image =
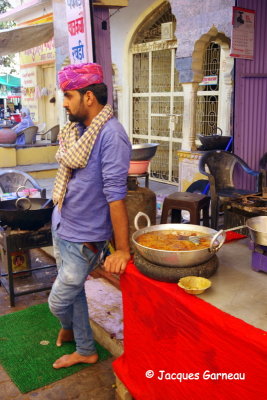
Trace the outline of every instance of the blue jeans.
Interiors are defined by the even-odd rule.
[[[95,354],[96,350],[91,328],[89,322],[89,316],[87,303],[84,286],[85,281],[89,273],[93,270],[96,265],[103,248],[106,242],[95,242],[94,244],[100,251],[96,254],[81,243],[70,242],[59,237],[53,231],[53,239],[54,249],[58,270],[58,274],[51,291],[48,301],[51,312],[60,320],[63,329],[73,329],[77,353],[85,356]]]

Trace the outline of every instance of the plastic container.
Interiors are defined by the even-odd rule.
[[[128,171],[128,174],[142,174],[147,172],[150,161],[146,160],[144,161],[130,161],[130,167]]]

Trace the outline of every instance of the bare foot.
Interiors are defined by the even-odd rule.
[[[74,337],[72,329],[65,329],[61,328],[58,334],[57,340],[56,342],[56,346],[61,347],[62,343],[65,342],[70,342],[74,340]]]
[[[75,351],[74,353],[62,356],[58,360],[57,359],[53,365],[54,368],[57,369],[69,367],[76,364],[81,363],[95,364],[98,360],[98,354],[95,354],[87,356],[83,356],[79,354]]]

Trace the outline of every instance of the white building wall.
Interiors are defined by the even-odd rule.
[[[154,0],[129,0],[129,6],[121,9],[118,13],[111,17],[110,21],[111,37],[111,43],[112,61],[116,66],[118,70],[118,84],[122,84],[122,77],[123,65],[125,61],[125,45],[128,40],[128,36],[132,31],[133,26],[146,9],[147,9],[154,3],[159,3]],[[111,12],[112,15],[112,9]]]
[[[118,112],[118,118],[130,136],[130,122],[129,118],[130,114],[130,107],[129,94],[130,86],[129,76],[131,76],[131,57],[129,57],[129,49],[133,35],[137,28],[142,22],[146,16],[150,14],[153,10],[159,6],[165,0],[129,0],[129,6],[121,9],[118,13],[111,17],[110,21],[111,39],[111,43],[112,63],[114,64],[116,73],[115,77],[114,88],[117,92]]]

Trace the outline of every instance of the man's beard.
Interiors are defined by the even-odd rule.
[[[69,114],[68,117],[70,122],[78,122],[83,123],[84,121],[84,117],[82,117],[75,115]]]

